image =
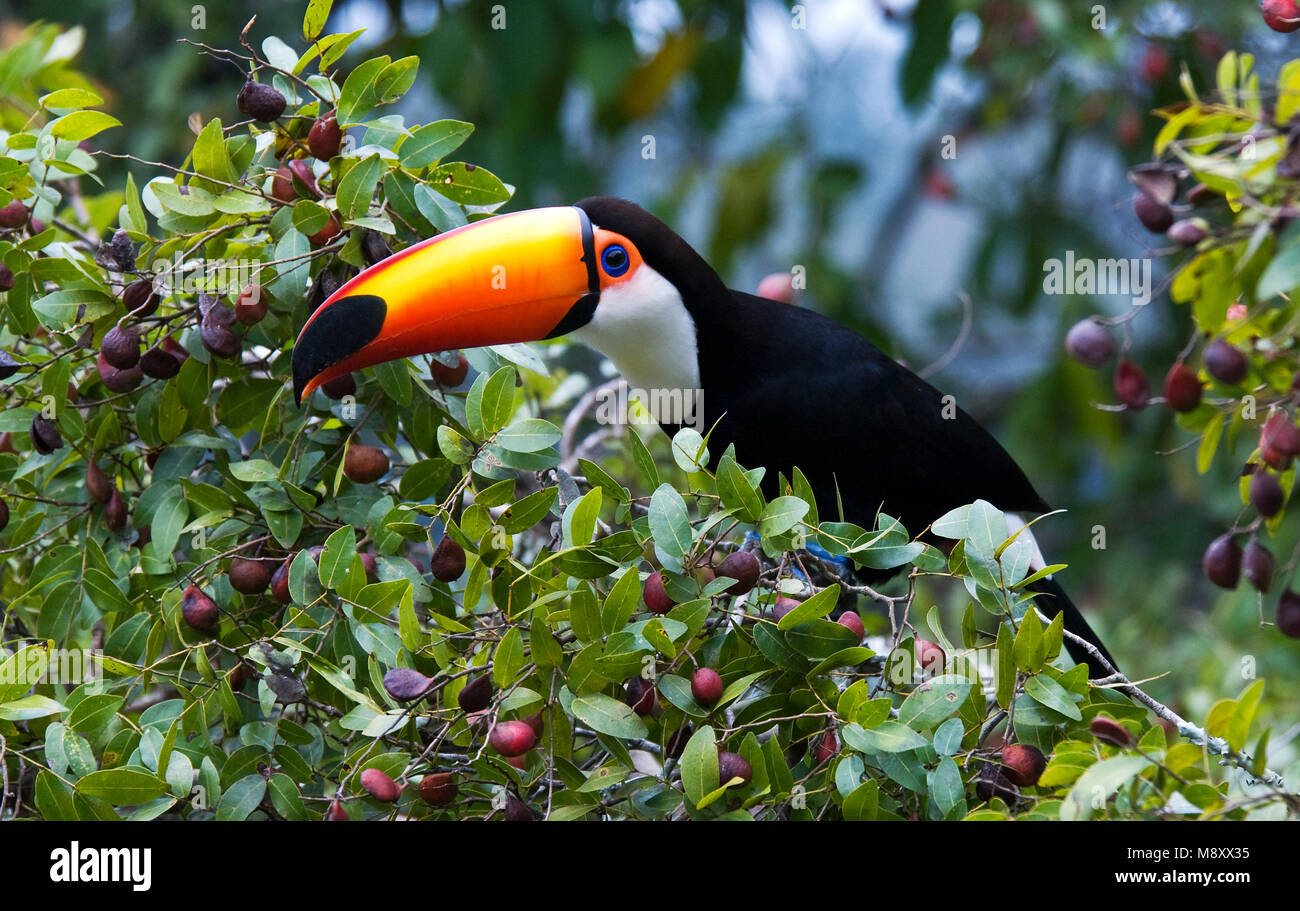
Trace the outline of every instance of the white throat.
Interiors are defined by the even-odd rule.
[[[643,262],[631,279],[604,290],[590,322],[573,333],[574,338],[608,356],[633,390],[697,390],[700,384],[696,333],[694,323],[676,287]]]

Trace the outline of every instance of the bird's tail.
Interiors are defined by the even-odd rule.
[[[1034,601],[1045,616],[1052,618],[1058,613],[1064,613],[1064,628],[1088,643],[1100,653],[1112,667],[1108,669],[1093,655],[1076,643],[1066,640],[1065,645],[1073,660],[1086,664],[1089,669],[1089,677],[1093,679],[1109,676],[1118,668],[1114,660],[1095,632],[1091,628],[1078,608],[1052,576],[1033,583],[1029,588],[1043,596]]]

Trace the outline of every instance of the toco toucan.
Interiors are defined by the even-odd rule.
[[[701,390],[704,428],[713,428],[710,442],[721,449],[733,443],[740,464],[765,467],[769,494],[778,475],[800,467],[820,504],[842,504],[844,519],[872,529],[879,510],[898,518],[913,535],[955,507],[983,498],[1007,513],[1044,513],[1050,509],[1012,458],[988,432],[930,385],[849,329],[810,310],[728,289],[705,260],[665,224],[635,204],[617,198],[593,197],[571,206],[534,209],[488,218],[417,243],[367,269],[343,285],[309,317],[291,354],[297,401],[327,381],[372,364],[437,351],[571,336],[608,356],[633,389]],[[1049,616],[1064,612],[1066,628],[1109,656],[1080,613],[1052,577],[1037,582],[1039,609]],[[1095,657],[1067,641],[1073,657],[1088,664],[1093,678],[1110,673]],[[671,434],[677,429],[671,415],[654,415]]]

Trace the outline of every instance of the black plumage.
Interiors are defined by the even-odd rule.
[[[1005,512],[1041,514],[1050,508],[1005,449],[981,426],[940,392],[853,331],[813,311],[729,289],[702,257],[663,223],[630,202],[600,196],[577,203],[596,225],[621,233],[635,244],[644,261],[677,287],[695,325],[706,428],[713,428],[710,445],[716,453],[733,443],[742,466],[765,468],[764,491],[773,496],[778,475],[799,467],[811,483],[822,518],[834,517],[841,502],[845,519],[871,529],[880,510],[899,519],[913,536],[952,508],[983,498]],[[1043,580],[1039,602],[1045,613],[1066,612],[1066,627],[1109,656],[1076,607],[1053,580]],[[1085,651],[1074,646],[1070,653],[1089,664],[1093,677],[1109,673]],[[862,576],[872,582],[889,573],[868,571]]]

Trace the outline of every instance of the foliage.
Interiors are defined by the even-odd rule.
[[[1164,122],[1153,144],[1158,160],[1132,170],[1136,204],[1166,234],[1167,254],[1182,252],[1169,282],[1169,295],[1193,325],[1193,336],[1170,369],[1161,401],[1177,412],[1178,426],[1194,435],[1196,469],[1204,475],[1218,458],[1243,467],[1233,472],[1243,512],[1227,534],[1247,536],[1260,567],[1246,576],[1261,593],[1268,593],[1276,580],[1289,587],[1296,563],[1293,558],[1277,575],[1264,542],[1279,535],[1294,484],[1291,439],[1300,362],[1295,336],[1295,289],[1300,283],[1300,225],[1295,224],[1295,180],[1300,174],[1297,121],[1300,110],[1300,60],[1282,66],[1275,91],[1263,91],[1252,55],[1229,52],[1220,60],[1213,96],[1202,97],[1189,75],[1181,81],[1187,100],[1158,111]],[[1128,346],[1145,308],[1137,306],[1118,318],[1101,321],[1120,328]],[[1278,625],[1292,637],[1298,630],[1279,608]],[[1183,371],[1181,394],[1171,386],[1173,374]],[[1261,484],[1275,492],[1278,503],[1261,495]],[[1132,371],[1137,367],[1122,357],[1119,371]],[[1145,407],[1144,393],[1129,406]]]
[[[213,119],[196,123],[189,158],[143,185],[87,195],[101,155],[80,145],[115,125],[42,28],[4,59],[36,104],[5,139],[0,188],[31,211],[0,235],[0,255],[14,282],[5,297],[3,347],[15,355],[2,422],[4,661],[0,669],[0,753],[18,797],[3,812],[52,819],[432,817],[902,819],[1273,814],[1285,799],[1273,785],[1243,790],[1196,745],[1174,739],[1145,712],[1062,660],[1063,630],[1029,610],[1029,544],[983,501],[946,515],[930,530],[953,545],[947,555],[884,514],[870,530],[831,518],[796,471],[769,502],[758,487],[762,474],[684,430],[671,441],[622,426],[598,463],[567,431],[592,405],[556,409],[584,378],[551,374],[529,348],[469,351],[474,377],[447,389],[427,363],[389,363],[356,376],[356,393],[292,404],[288,351],[311,306],[375,255],[483,216],[509,198],[509,188],[482,167],[445,161],[471,129],[461,121],[416,125],[383,111],[413,84],[419,61],[378,57],[335,72],[352,36],[319,34],[323,3],[309,4],[303,54],[276,38],[213,55],[238,62],[289,101],[274,123]],[[842,565],[908,568],[909,580],[954,578],[970,597],[959,631],[949,636],[915,591],[890,597],[844,580]],[[151,351],[171,336],[185,352],[173,378],[126,383],[94,355],[114,327],[137,328]],[[1206,724],[1243,765],[1263,685],[1216,705]],[[756,545],[745,533],[758,531],[764,570],[756,588],[732,596],[715,558]],[[1041,780],[1018,787],[998,770],[1009,739],[1052,755]],[[316,118],[332,108],[350,132],[338,154],[314,162],[303,142]],[[283,570],[287,597],[232,586],[233,558]],[[207,283],[177,281],[175,263],[255,262],[254,288],[214,270]],[[514,720],[542,734],[514,764],[489,744],[490,732]],[[381,448],[391,471],[363,482],[344,464],[362,446]],[[700,705],[687,678],[707,665],[726,685],[715,705]],[[124,289],[142,276],[158,282],[160,300],[125,309]],[[642,590],[656,568],[674,607],[651,613]],[[266,317],[237,325],[221,314],[257,297],[270,304]],[[875,651],[831,615],[862,608]],[[721,780],[719,748],[744,758],[751,775]],[[1089,733],[1097,716],[1115,719],[1137,745],[1110,731],[1111,746]],[[449,804],[419,784],[445,772],[458,787]],[[655,683],[654,707],[627,697],[635,678]],[[220,610],[215,629],[188,612],[203,597]],[[779,592],[802,603],[777,621],[771,612]],[[430,565],[455,547],[465,550],[465,566]],[[917,670],[915,658],[935,655],[922,630],[948,660]],[[308,162],[312,174],[278,175],[284,160]],[[97,655],[93,680],[74,675],[84,654]],[[112,480],[101,499],[91,465]],[[217,329],[238,336],[233,357]],[[402,787],[394,803],[382,776]]]

